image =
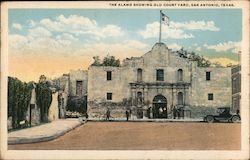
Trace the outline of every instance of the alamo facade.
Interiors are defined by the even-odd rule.
[[[207,114],[214,114],[217,107],[232,107],[232,88],[231,67],[198,67],[197,61],[192,61],[187,58],[180,57],[176,52],[172,51],[163,43],[156,43],[149,52],[140,57],[136,57],[126,58],[119,67],[109,66],[89,66],[88,70],[71,70],[69,74],[64,74],[59,81],[59,85],[67,91],[69,97],[80,98],[87,102],[86,110],[90,119],[104,119],[108,109],[112,118],[117,119],[126,117],[125,111],[129,111],[132,119],[159,118],[173,118],[173,109],[180,109],[183,117],[200,118]]]
[[[163,43],[157,43],[153,46],[152,50],[140,57],[134,57],[125,59],[120,67],[98,66],[90,66],[88,70],[87,98],[88,106],[88,114],[90,118],[103,118],[108,108],[111,112],[111,117],[116,118],[120,118],[125,117],[125,111],[128,109],[134,118],[172,118],[172,112],[174,107],[178,108],[182,108],[184,115],[192,117],[202,117],[204,114],[214,112],[215,108],[220,107],[231,107],[232,96],[231,73],[231,68],[219,67],[198,67],[196,61],[191,61],[186,58],[180,57],[173,52]]]

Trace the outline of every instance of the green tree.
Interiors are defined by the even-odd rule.
[[[42,82],[43,83],[38,83],[36,86],[36,96],[37,104],[40,109],[40,118],[41,122],[48,122],[48,114],[49,110],[52,100],[52,92],[48,86],[47,84]]]
[[[188,59],[193,61],[197,61],[199,67],[209,67],[211,64],[211,62],[203,57],[204,56],[201,56],[192,51],[193,52],[189,52],[185,50],[183,49],[185,48],[182,48],[179,50],[175,52],[179,55],[179,57],[185,58],[189,58]]]
[[[15,128],[19,128],[20,126],[20,121],[25,120],[31,97],[31,92],[33,87],[31,83],[24,83],[17,79],[18,78],[8,77],[8,117],[12,116],[12,127]]]
[[[119,67],[120,65],[120,60],[115,58],[116,57],[112,56],[107,55],[105,58],[104,56],[103,63],[102,62],[103,66],[114,66]]]
[[[110,56],[108,55],[103,58],[102,63],[99,56],[95,56],[93,57],[94,61],[93,64],[90,65],[95,66],[112,66],[119,67],[120,65],[120,60],[115,58],[115,56]]]
[[[39,83],[44,83],[48,80],[47,79],[45,75],[41,75],[39,78]]]
[[[99,56],[95,56],[93,57],[94,61],[92,65],[95,66],[100,66],[101,65],[101,61]]]

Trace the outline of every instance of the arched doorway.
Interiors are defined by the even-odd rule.
[[[167,115],[167,99],[162,95],[158,95],[154,97],[153,102],[153,118],[168,118]]]

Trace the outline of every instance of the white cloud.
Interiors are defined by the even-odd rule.
[[[181,29],[190,30],[199,30],[206,31],[204,30],[213,31],[218,31],[221,30],[217,27],[216,27],[214,22],[212,21],[197,21],[181,22],[176,22],[170,21],[170,26],[173,28]]]
[[[14,23],[13,22],[12,27],[18,30],[22,30],[22,25],[18,23]]]
[[[28,39],[24,36],[16,34],[12,35],[9,35],[9,46],[12,48],[19,49],[23,47],[28,41]]]
[[[190,34],[185,33],[184,31],[180,29],[172,28],[166,25],[162,25],[162,39],[170,38],[173,39],[186,39],[195,37],[193,35],[189,33]],[[152,22],[154,23],[147,24],[145,30],[141,30],[137,32],[145,39],[150,38],[155,38],[159,36],[159,22]]]
[[[192,30],[211,31],[217,31],[221,30],[217,27],[216,27],[214,22],[212,21],[196,21],[182,22],[178,22],[170,21],[170,25],[168,26],[163,24],[162,27],[162,38],[164,39],[168,38],[173,39],[183,39],[194,38],[194,36],[190,33],[186,32]],[[159,36],[159,22],[154,22],[146,25],[145,29],[137,32],[144,38],[155,38]]]
[[[179,50],[183,47],[182,46],[177,44],[178,43],[171,43],[173,44],[168,44],[168,48],[172,49],[173,50]]]
[[[33,37],[48,37],[52,35],[51,32],[46,29],[42,27],[39,27],[35,28],[29,29],[29,35]]]
[[[212,45],[204,44],[204,48],[205,47],[208,49],[212,49],[218,52],[225,51],[230,51],[230,50],[234,53],[238,53],[241,49],[241,42],[237,42],[229,41],[228,42],[218,43],[220,44]]]
[[[97,39],[99,38],[112,37],[122,36],[125,34],[119,26],[111,24],[109,24],[105,26],[98,26],[97,22],[96,21],[83,16],[71,15],[68,17],[63,16],[65,15],[60,15],[54,20],[52,20],[48,18],[43,19],[38,23],[42,26],[46,28],[52,32],[65,32],[74,34],[78,36],[79,35],[93,35],[97,37]]]
[[[196,51],[201,51],[201,47],[196,47],[198,48],[195,48]]]
[[[228,58],[212,58],[208,60],[213,63],[218,63],[222,65],[223,66],[227,66],[229,64],[235,65],[240,63],[239,62]]]
[[[32,20],[28,20],[29,26],[31,28],[35,27],[36,26],[36,22]]]
[[[119,58],[123,59],[127,57],[135,56],[144,54],[150,47],[146,44],[142,42],[134,40],[124,40],[114,43],[109,44],[103,41],[100,41],[97,43],[90,42],[80,43],[79,38],[69,33],[63,33],[59,34],[55,37],[51,36],[51,32],[41,27],[37,27],[29,30],[27,36],[15,35],[9,35],[9,44],[11,44],[10,49],[10,53],[21,54],[27,54],[46,55],[69,56],[77,55],[80,56],[86,56],[91,58],[94,54],[95,55],[103,56],[110,52],[110,55],[114,55]]]
[[[62,34],[57,36],[56,35],[56,39],[61,39],[73,41],[77,41],[79,39],[75,37],[71,34],[65,33]]]
[[[109,53],[111,55],[113,55],[121,59],[122,61],[122,59],[134,56],[139,56],[143,55],[146,51],[148,51],[150,47],[146,44],[139,41],[133,40],[125,40],[125,41],[114,43],[111,44],[102,42],[100,43],[94,43],[84,44],[80,50],[78,50],[76,54],[80,54],[90,56],[100,56],[102,57]]]
[[[124,34],[120,27],[115,25],[109,25],[105,26],[102,30],[103,35],[114,37],[117,36],[123,36]]]

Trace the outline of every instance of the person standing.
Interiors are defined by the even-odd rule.
[[[174,105],[173,112],[174,119],[176,119],[177,113],[176,107]]]
[[[128,122],[129,118],[129,113],[127,109],[126,111],[126,119]]]
[[[110,116],[110,112],[109,107],[106,112],[106,120],[109,120]]]

